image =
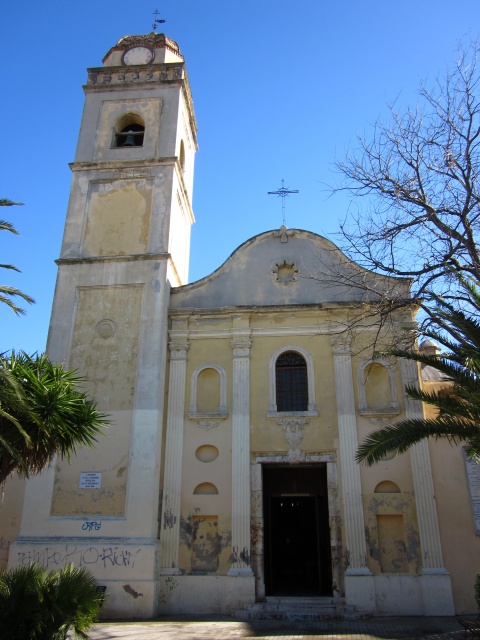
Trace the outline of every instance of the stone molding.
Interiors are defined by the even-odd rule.
[[[166,64],[132,66],[126,67],[122,66],[91,68],[87,69],[88,74],[87,85],[98,85],[125,84],[149,82],[159,82],[177,80],[182,80],[185,76],[185,69],[183,63],[164,63]]]

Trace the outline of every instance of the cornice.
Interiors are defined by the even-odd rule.
[[[73,162],[68,164],[72,171],[89,171],[93,170],[102,171],[118,171],[124,173],[129,171],[142,173],[142,177],[147,177],[146,170],[151,167],[164,166],[174,166],[177,162],[177,157],[166,157],[159,159],[143,159],[135,160],[131,159],[125,161],[87,162]]]
[[[55,260],[55,263],[59,266],[82,264],[93,264],[107,262],[138,262],[143,261],[170,260],[170,253],[163,253],[149,254],[127,255],[101,256],[84,257],[62,258]]]

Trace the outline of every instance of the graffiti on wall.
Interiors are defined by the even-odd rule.
[[[137,558],[143,549],[139,548],[133,549],[114,546],[105,547],[101,546],[79,547],[75,545],[64,545],[66,546],[53,548],[47,547],[38,549],[34,548],[18,552],[17,561],[18,565],[28,565],[34,562],[42,564],[46,568],[55,568],[62,567],[69,563],[72,563],[79,567],[98,566],[108,569],[118,567],[124,567],[133,568]]]
[[[95,530],[97,531],[101,529],[102,522],[92,521],[85,521],[82,526],[82,530],[90,531]]]

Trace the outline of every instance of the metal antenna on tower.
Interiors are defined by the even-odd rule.
[[[290,190],[284,186],[284,179],[281,180],[282,186],[277,191],[267,192],[267,194],[272,195],[277,195],[282,198],[282,214],[283,226],[285,226],[285,198],[290,194],[300,193],[298,190]]]
[[[158,26],[156,25],[165,23],[165,20],[163,19],[158,18],[158,17],[160,14],[158,10],[158,9],[153,12],[154,17],[154,21],[152,27],[153,27],[153,31],[155,34],[157,27]]]

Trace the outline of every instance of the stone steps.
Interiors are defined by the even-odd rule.
[[[344,598],[320,597],[307,597],[303,598],[293,597],[275,597],[269,596],[264,601],[256,603],[245,609],[234,611],[235,617],[253,620],[296,620],[311,621],[341,619],[358,619],[366,616],[355,610],[352,606],[346,605]]]

